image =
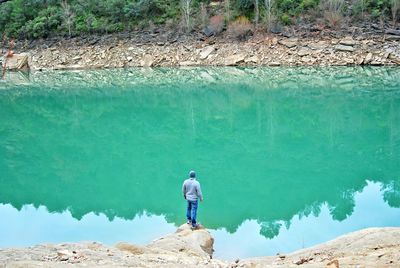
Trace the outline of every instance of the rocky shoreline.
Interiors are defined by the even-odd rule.
[[[223,37],[214,37],[206,38],[191,36],[183,38],[174,38],[160,34],[132,34],[128,36],[119,35],[91,36],[85,38],[44,40],[19,42],[16,47],[16,53],[27,52],[29,56],[29,65],[31,70],[50,70],[139,67],[176,66],[328,66],[383,65],[395,66],[400,64],[400,31],[389,31],[385,34],[366,36],[362,35],[356,36],[349,35],[338,37],[325,36],[296,38],[277,35],[256,34],[245,41],[239,41]]]
[[[124,243],[119,243],[113,247],[94,242],[70,243],[53,245],[49,244],[17,249],[0,249],[0,267],[68,267],[72,266],[79,267],[208,267],[327,267],[333,268],[346,267],[400,267],[400,227],[370,228],[348,234],[328,242],[309,248],[300,250],[290,254],[231,261],[225,261],[212,258],[214,240],[206,229],[190,230],[189,225],[183,224],[175,233],[167,235],[150,243],[146,246],[141,246]]]

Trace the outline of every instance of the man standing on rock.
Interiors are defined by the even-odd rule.
[[[203,199],[200,184],[196,179],[196,175],[194,171],[190,171],[189,174],[189,179],[186,179],[183,184],[182,189],[184,198],[187,200],[187,211],[186,215],[188,220],[187,223],[192,225],[192,229],[196,229],[199,225],[196,222],[197,211],[198,205],[198,200],[199,198],[202,203]]]

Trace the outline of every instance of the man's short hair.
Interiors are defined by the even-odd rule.
[[[193,170],[189,172],[189,177],[191,178],[195,178],[196,177],[195,170],[194,172]]]

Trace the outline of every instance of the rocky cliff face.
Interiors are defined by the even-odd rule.
[[[309,37],[301,38],[278,36],[256,35],[246,41],[241,42],[224,38],[214,37],[202,39],[195,38],[177,39],[144,39],[141,35],[126,37],[104,36],[86,40],[74,39],[66,41],[55,40],[27,45],[19,45],[19,50],[29,52],[32,56],[31,68],[35,70],[46,69],[67,69],[139,67],[170,66],[276,66],[282,65],[289,66],[311,66],[368,65],[400,65],[400,35],[391,32],[384,35],[370,36],[318,37]]]

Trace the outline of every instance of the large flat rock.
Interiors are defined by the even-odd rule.
[[[178,252],[182,252],[184,251],[197,256],[202,257],[212,257],[214,240],[209,231],[202,227],[192,231],[189,224],[184,224],[179,227],[175,233],[166,236],[161,238],[154,241],[147,246],[150,248],[156,248]]]
[[[341,236],[333,240],[308,248],[304,249],[285,255],[280,255],[267,257],[253,258],[241,261],[237,266],[246,267],[300,267],[326,267],[400,267],[400,227],[388,227],[386,228],[368,228]]]
[[[29,69],[29,61],[30,55],[27,53],[22,53],[20,54],[14,54],[13,56],[9,57],[3,57],[3,61],[2,66],[9,70],[14,70]]]

